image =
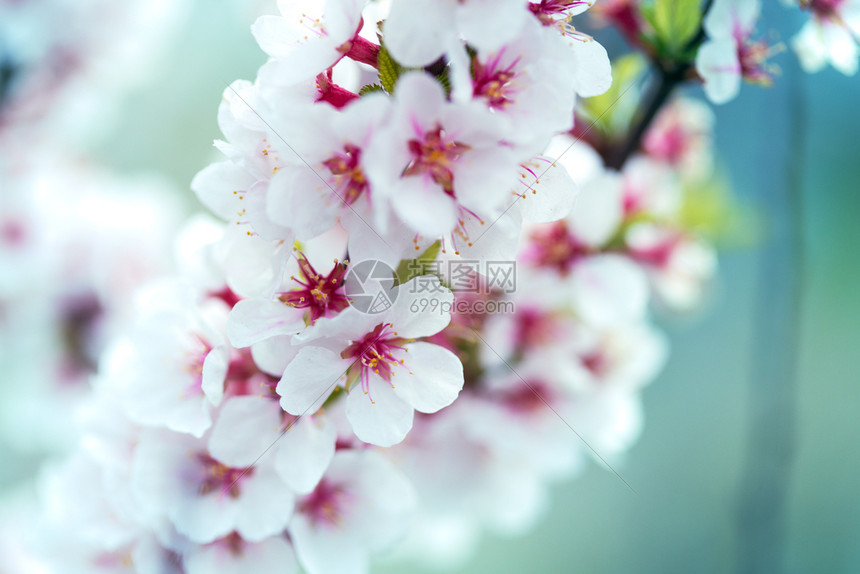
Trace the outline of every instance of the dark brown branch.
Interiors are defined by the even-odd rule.
[[[639,119],[626,138],[620,145],[608,152],[606,159],[606,164],[609,168],[620,170],[632,154],[640,147],[642,139],[656,116],[677,87],[688,79],[694,67],[693,62],[666,62],[655,58],[653,63],[657,77],[643,111],[639,115]],[[704,19],[711,7],[712,0],[706,0],[702,10],[702,21],[696,34],[686,45],[683,52],[688,52],[698,47],[705,38]]]

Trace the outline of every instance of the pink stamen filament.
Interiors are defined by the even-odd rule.
[[[327,525],[337,525],[342,517],[348,493],[342,486],[323,479],[316,487],[313,492],[303,498],[298,505],[298,511],[308,517],[314,526]]]
[[[346,144],[341,152],[322,162],[325,167],[329,169],[333,177],[334,187],[340,191],[340,200],[351,206],[362,194],[366,194],[369,202],[370,196],[370,190],[367,179],[361,166],[362,149],[351,144]]]
[[[565,275],[569,273],[576,263],[591,252],[590,248],[575,237],[568,229],[565,221],[559,221],[538,229],[532,236],[530,243],[524,255],[524,259],[538,266],[556,268],[561,274]]]
[[[392,326],[391,322],[378,325],[360,341],[354,342],[347,347],[341,354],[343,358],[356,359],[359,365],[360,373],[359,379],[362,390],[373,401],[370,395],[370,384],[371,376],[378,376],[393,388],[394,386],[392,379],[395,374],[392,367],[397,366],[405,367],[403,359],[397,359],[394,355],[394,351],[407,351],[405,345],[409,340],[398,337],[396,332],[391,331]]]
[[[412,161],[404,172],[406,176],[424,174],[432,178],[434,182],[441,186],[446,193],[454,197],[454,175],[450,165],[459,160],[463,153],[469,150],[470,146],[455,141],[446,134],[442,127],[437,125],[435,129],[425,132],[417,138],[408,142],[409,149],[412,155]]]
[[[514,71],[519,62],[519,57],[505,69],[498,69],[505,50],[503,49],[484,64],[480,64],[476,57],[473,62],[473,67],[475,74],[473,93],[476,97],[482,97],[486,99],[490,107],[496,109],[503,109],[513,102],[513,97],[518,91],[514,83],[517,75]]]
[[[204,472],[204,477],[199,487],[198,491],[201,496],[206,495],[217,490],[235,499],[240,495],[240,482],[253,474],[254,468],[244,469],[229,467],[216,460],[206,453],[197,453],[196,458]]]
[[[349,305],[349,301],[343,290],[344,279],[349,261],[340,262],[335,259],[335,265],[326,277],[317,272],[303,254],[299,252],[297,258],[299,265],[299,276],[290,276],[299,287],[279,294],[279,300],[288,306],[308,310],[306,321],[310,325],[320,318],[338,313]]]

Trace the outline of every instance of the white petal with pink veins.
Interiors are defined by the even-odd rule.
[[[726,103],[736,97],[740,90],[741,80],[741,69],[738,57],[735,41],[731,38],[708,41],[699,48],[696,59],[696,67],[704,81],[704,91],[711,102],[718,104]]]
[[[704,22],[705,31],[710,39],[717,39],[732,38],[736,35],[746,38],[750,36],[753,31],[761,9],[760,1],[756,0],[716,0],[709,10]]]

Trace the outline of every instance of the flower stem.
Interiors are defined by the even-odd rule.
[[[627,138],[618,146],[608,152],[606,160],[607,167],[618,170],[622,168],[631,155],[640,147],[642,139],[659,111],[665,104],[677,86],[687,80],[694,69],[693,61],[666,61],[654,58],[653,63],[657,77],[657,83],[652,87],[650,95],[643,110],[639,115],[639,120],[631,130]],[[711,7],[712,0],[706,0],[702,10],[703,17],[698,30],[694,37],[688,42],[683,52],[686,53],[698,47],[705,40],[704,19]]]

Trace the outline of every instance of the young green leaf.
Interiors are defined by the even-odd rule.
[[[676,57],[682,56],[685,47],[697,32],[701,21],[701,13],[700,0],[656,0],[654,5],[653,24],[659,42],[668,52],[667,56]]]
[[[358,92],[359,96],[363,96],[363,95],[375,92],[383,92],[384,90],[383,86],[379,84],[369,84],[362,87]]]
[[[441,241],[436,241],[421,254],[417,258],[408,260],[402,260],[398,266],[395,279],[397,284],[403,284],[415,277],[431,274],[437,274],[431,265],[436,259],[441,247]]]
[[[395,61],[383,44],[380,49],[378,56],[379,76],[380,82],[383,89],[390,94],[394,92],[395,85],[399,77],[406,69]]]

